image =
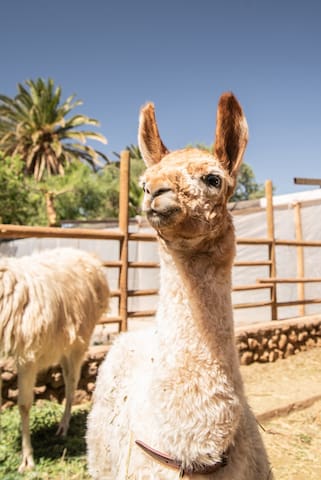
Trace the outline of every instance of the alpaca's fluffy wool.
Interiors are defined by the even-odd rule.
[[[96,385],[93,407],[89,416],[87,436],[89,470],[95,480],[177,480],[179,472],[155,461],[134,443],[139,440],[181,462],[189,471],[218,463],[226,453],[228,460],[227,465],[210,474],[195,474],[183,476],[195,480],[271,480],[268,461],[255,419],[248,406],[244,394],[235,345],[231,299],[231,271],[235,248],[234,230],[226,205],[234,185],[247,140],[247,125],[240,106],[232,94],[224,94],[219,101],[215,156],[201,150],[187,149],[169,153],[159,137],[152,104],[147,105],[142,111],[140,125],[140,147],[148,167],[143,179],[145,193],[143,207],[151,224],[158,233],[161,262],[161,286],[156,330],[124,334],[114,344],[100,370]]]
[[[32,452],[28,430],[28,413],[31,405],[33,388],[37,372],[57,363],[62,363],[66,388],[67,403],[65,412],[61,425],[61,432],[65,434],[68,428],[72,398],[78,381],[82,359],[88,345],[93,329],[103,312],[107,309],[109,301],[109,287],[100,261],[95,256],[80,250],[69,248],[57,248],[19,258],[7,257],[0,257],[0,349],[1,357],[13,356],[18,366],[18,382],[19,392],[18,401],[23,421],[23,440],[24,446],[22,470],[33,466]]]
[[[51,250],[47,250],[20,258],[8,257],[0,257],[0,333],[2,356],[14,356],[19,363],[31,361],[37,363],[41,360],[40,367],[44,368],[60,360],[61,356],[75,343],[87,344],[93,329],[99,317],[108,306],[109,291],[100,261],[95,256],[80,250],[69,248],[59,248]]]

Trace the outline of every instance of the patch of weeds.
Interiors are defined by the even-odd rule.
[[[312,443],[312,439],[310,435],[305,434],[301,433],[299,436],[300,442],[305,443],[303,444],[310,445]]]

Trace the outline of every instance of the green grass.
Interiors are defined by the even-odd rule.
[[[31,410],[30,421],[31,437],[34,453],[36,468],[32,471],[20,475],[17,471],[21,461],[21,439],[20,416],[17,407],[2,411],[0,419],[1,424],[0,437],[0,480],[86,480],[90,478],[86,471],[86,450],[85,437],[86,419],[88,412],[88,408],[83,406],[73,410],[69,431],[66,437],[55,436],[59,421],[62,415],[63,407],[52,402],[44,401],[39,405],[33,406]]]

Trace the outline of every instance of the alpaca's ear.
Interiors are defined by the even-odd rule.
[[[163,143],[160,137],[156,121],[154,105],[152,103],[148,103],[141,109],[139,121],[138,144],[144,161],[147,166],[150,166],[159,162],[165,154],[170,153]]]
[[[232,93],[224,93],[219,100],[217,113],[216,136],[214,146],[214,155],[219,159],[223,166],[230,174],[236,184],[236,178],[248,140],[248,129],[247,122],[240,105],[235,97]]]

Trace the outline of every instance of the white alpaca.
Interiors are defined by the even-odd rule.
[[[231,298],[231,271],[235,250],[234,228],[226,204],[235,187],[237,174],[248,139],[247,123],[240,106],[233,94],[227,93],[220,98],[217,115],[216,139],[213,154],[194,148],[181,150],[170,153],[160,139],[152,104],[147,104],[141,111],[139,134],[139,144],[147,169],[143,179],[144,195],[143,208],[151,225],[157,231],[161,260],[161,287],[156,330],[128,333],[119,337],[101,367],[97,381],[93,405],[88,422],[87,441],[89,473],[97,480],[175,480],[179,478],[225,480],[271,480],[270,467],[255,419],[245,399],[235,344]]]
[[[69,248],[58,248],[19,258],[5,257],[0,258],[0,358],[11,356],[16,360],[18,372],[18,402],[22,423],[22,462],[19,468],[20,472],[34,466],[33,455],[29,427],[29,413],[33,398],[33,388],[35,384],[37,372],[59,362],[62,366],[66,392],[66,401],[64,413],[57,432],[65,435],[68,429],[74,393],[78,383],[82,361],[95,325],[108,306],[109,300],[109,289],[101,263],[95,256],[80,250]]]

